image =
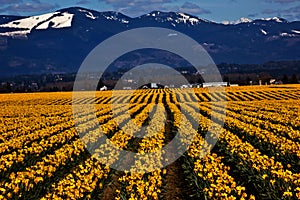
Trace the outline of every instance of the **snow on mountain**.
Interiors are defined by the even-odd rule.
[[[262,18],[257,20],[253,20],[245,17],[243,17],[238,20],[234,21],[230,21],[226,20],[221,22],[222,24],[227,25],[235,25],[243,23],[252,23],[253,21],[254,25],[256,21],[274,21],[278,23],[288,22],[287,21],[287,20],[277,17],[267,18]]]
[[[18,28],[29,29],[31,29],[39,23],[44,21],[48,19],[54,15],[54,14],[58,14],[56,13],[50,13],[41,15],[37,16],[34,16],[27,18],[14,21],[10,22],[6,24],[0,25],[0,27]]]
[[[189,22],[193,25],[199,23],[200,20],[196,18],[190,16],[183,13],[179,13],[177,14],[181,17],[176,20],[175,21],[179,23],[182,22],[186,24],[188,22]]]
[[[238,20],[234,22],[236,23],[233,24],[245,23],[249,23],[253,21],[254,20],[247,18],[243,17]]]
[[[225,20],[227,21],[222,21],[222,24],[227,25],[236,25],[242,23],[249,23],[253,22],[253,20],[248,18],[243,17],[238,20],[234,21],[229,21]]]
[[[50,27],[51,25],[51,28],[64,28],[71,27],[71,25],[74,14],[66,13],[62,13],[61,15],[57,16],[50,20],[43,23],[36,28],[37,29],[46,29]],[[51,24],[52,22],[52,26]]]
[[[97,19],[99,17],[92,15],[94,14],[86,10],[80,9],[77,10],[86,14],[85,15],[85,16],[93,20]]]
[[[0,36],[13,36],[11,37],[16,36],[25,36],[29,33],[31,32],[27,30],[22,30],[20,31],[14,31],[8,32],[0,33]]]
[[[296,35],[295,34],[291,34],[284,32],[279,34],[281,35],[279,36],[284,37],[295,37]]]
[[[14,21],[10,22],[9,23],[0,25],[0,27],[7,28],[12,28],[21,29],[25,29],[23,30],[10,32],[4,33],[0,33],[0,35],[5,36],[23,35],[26,34],[30,33],[33,28],[38,24],[48,19],[57,13],[47,13],[49,14],[38,15],[40,16],[35,16],[27,18]]]
[[[253,20],[248,18],[243,17],[235,21],[230,21],[226,20],[221,22],[222,24],[227,25],[236,25],[242,23],[249,23],[253,22]]]
[[[220,22],[224,25],[228,25],[232,23],[231,22],[227,20]]]
[[[113,21],[117,21],[123,24],[127,24],[129,23],[131,18],[122,14],[122,13],[117,12],[113,11],[106,11],[108,12],[103,12],[99,13],[99,17],[100,16],[106,19],[107,20]]]
[[[300,31],[296,30],[292,30],[293,33],[300,34]]]
[[[261,29],[259,30],[265,35],[267,35],[267,32],[265,30]]]
[[[210,21],[203,19],[201,19],[197,17],[183,13],[179,12],[168,12],[154,11],[152,12],[147,14],[140,17],[139,18],[147,17],[151,17],[155,19],[156,21],[161,22],[171,22],[172,26],[176,27],[176,24],[185,23],[183,24],[197,25],[201,23],[201,22],[205,22],[210,23]]]
[[[176,13],[178,17],[175,21],[178,23],[181,23],[182,22],[186,24],[186,23],[190,23],[192,25],[196,25],[201,23],[202,22],[211,23],[211,21],[193,16],[183,13]]]
[[[46,29],[50,27],[51,25],[51,28],[62,28],[71,27],[72,20],[74,15],[66,12],[62,13],[58,12],[53,12],[55,13],[50,13],[37,16],[34,16],[17,20],[4,24],[0,25],[0,27],[5,28],[22,29],[20,30],[10,32],[0,33],[0,36],[18,36],[22,35],[25,36],[30,33],[34,29]]]
[[[122,19],[121,22],[127,24],[129,23],[129,21],[124,19]]]
[[[261,18],[261,20],[268,21],[275,21],[279,23],[285,22],[285,20],[278,17],[274,17],[272,18]]]

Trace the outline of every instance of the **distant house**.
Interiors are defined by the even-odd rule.
[[[154,89],[158,88],[157,83],[151,83],[151,88]]]
[[[108,88],[105,86],[104,86],[100,88],[100,91],[106,91]]]
[[[165,88],[165,86],[157,83],[149,83],[144,85],[143,84],[140,88],[139,86],[139,89],[160,89]]]
[[[184,85],[181,85],[180,88],[200,88],[201,85],[199,84],[188,84]]]
[[[189,86],[187,85],[181,85],[180,88],[189,88]]]
[[[202,87],[206,88],[204,87],[224,87],[228,86],[228,83],[226,82],[205,82],[207,83],[203,83],[202,86]]]
[[[270,79],[270,84],[275,84],[276,83],[276,79]]]
[[[181,74],[188,74],[188,71],[181,71]]]

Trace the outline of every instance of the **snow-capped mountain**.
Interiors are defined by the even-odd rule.
[[[147,14],[140,17],[138,18],[141,19],[149,19],[162,23],[168,23],[175,27],[176,27],[177,24],[196,25],[198,25],[202,23],[210,23],[210,21],[198,18],[198,17],[186,14],[187,13],[173,12],[168,12],[154,11],[152,12]]]
[[[30,17],[12,21],[8,23],[0,25],[1,28],[8,28],[15,29],[15,30],[2,33],[0,33],[0,36],[22,36],[22,35],[26,36],[34,29],[38,30],[52,28],[62,28],[71,27],[71,25],[73,18],[74,14],[71,14],[67,12],[54,12],[56,13],[52,13],[36,16]]]
[[[263,18],[256,20],[251,19],[244,17],[241,18],[235,21],[223,21],[222,24],[227,25],[231,24],[232,25],[236,25],[242,23],[253,23],[251,22],[256,23],[254,22],[252,21],[266,21],[270,22],[274,21],[272,22],[284,23],[288,23],[288,21],[282,18],[277,17],[269,18]]]
[[[187,34],[201,44],[208,52],[212,57],[216,63],[226,62],[229,63],[262,63],[267,61],[286,60],[300,60],[300,21],[289,22],[284,19],[278,17],[254,20],[245,18],[232,22],[228,22],[218,23],[199,18],[195,16],[184,13],[154,11],[136,18],[132,18],[117,12],[99,12],[77,7],[63,9],[58,11],[37,16],[22,17],[16,16],[0,16],[0,73],[5,74],[13,74],[33,72],[37,73],[60,72],[76,72],[86,55],[99,43],[109,37],[122,31],[139,27],[160,27],[172,29]]]
[[[247,23],[253,22],[252,21],[254,20],[247,18],[243,17],[238,20],[230,22],[231,21],[223,21],[222,24],[227,25],[232,24],[230,25],[234,24]]]

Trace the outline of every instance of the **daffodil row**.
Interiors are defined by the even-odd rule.
[[[275,147],[275,149],[282,153],[284,155],[288,153],[296,154],[300,159],[300,144],[285,137],[280,135],[277,135],[276,132],[272,131],[272,132],[265,129],[260,128],[260,122],[256,119],[251,117],[247,117],[243,115],[233,112],[231,112],[227,110],[226,114],[226,125],[233,129],[238,129],[242,131],[251,136],[254,136],[260,139],[265,142],[267,142],[271,144]],[[215,108],[213,113],[212,114],[212,115],[221,116],[223,115],[218,114],[217,111],[224,112],[226,111],[223,109]],[[202,106],[201,109],[206,110],[210,109],[209,108]]]
[[[74,124],[72,120],[71,120],[61,124],[46,128],[49,130],[42,130],[44,129],[39,130],[32,134],[23,137],[19,137],[19,140],[15,139],[9,140],[8,142],[0,144],[3,148],[2,152],[7,154],[0,156],[0,172],[4,172],[11,168],[13,164],[17,164],[17,163],[21,164],[24,160],[26,156],[33,156],[33,155],[37,156],[42,153],[42,152],[59,145],[66,143],[77,135],[76,131],[74,127],[73,128]],[[81,125],[85,125],[86,121],[83,116]],[[35,141],[31,143],[31,141]]]
[[[76,133],[75,128],[70,128],[58,134],[52,136],[46,139],[46,140],[42,139],[41,141],[33,143],[30,146],[22,148],[0,157],[0,173],[6,172],[6,171],[11,169],[12,166],[18,164],[22,164],[27,156],[37,156],[43,152],[51,148],[55,148],[55,146],[61,145],[67,142],[72,138],[76,136]]]
[[[26,132],[17,137],[11,138],[11,139],[0,144],[0,153],[8,153],[13,151],[16,150],[24,148],[26,149],[34,141],[33,145],[41,140],[45,139],[46,140],[52,140],[51,137],[56,137],[55,135],[74,126],[73,120],[71,116],[65,115],[67,116],[61,116],[53,118],[51,118],[54,125],[52,126],[48,123],[46,127],[44,128],[38,129],[28,133],[28,135]],[[101,115],[105,113],[109,112],[109,108],[98,111],[96,114]],[[84,115],[81,113],[82,114],[77,116],[80,118],[80,117],[85,119]],[[88,119],[85,120],[81,122],[84,123],[82,124],[87,123]]]
[[[88,199],[92,198],[91,197],[90,193],[94,191],[97,188],[103,189],[103,184],[107,178],[110,171],[110,167],[103,167],[104,165],[108,166],[120,158],[118,156],[118,151],[115,151],[105,144],[101,144],[95,151],[95,153],[92,157],[85,161],[85,165],[80,165],[76,168],[58,183],[52,185],[51,192],[45,195],[44,199],[51,199],[55,198],[60,199],[76,199],[81,198],[84,196]],[[128,140],[132,138],[121,130],[114,134],[110,141],[120,149],[124,148],[128,144]],[[118,124],[109,122],[102,125],[102,130],[105,130],[106,135],[110,132],[115,130]],[[107,157],[101,157],[101,149],[105,149],[105,151],[109,151],[112,153]],[[126,110],[126,107],[120,106],[116,113],[121,113]],[[103,116],[99,117],[102,118]],[[109,120],[112,121],[113,119]]]
[[[230,167],[225,165],[222,160],[223,158],[214,153],[207,155],[200,159],[196,159],[194,163],[194,170],[198,177],[204,181],[208,181],[207,186],[203,188],[203,192],[211,199],[249,199],[254,200],[255,198],[253,194],[248,195],[244,186],[241,186],[237,184],[233,177],[229,175]]]
[[[118,190],[117,191],[118,196],[114,199],[120,199],[125,196],[130,199],[158,199],[158,196],[161,191],[163,176],[167,171],[159,169],[162,168],[161,161],[164,152],[161,150],[163,146],[165,137],[164,135],[165,131],[164,127],[164,123],[166,120],[165,110],[162,104],[157,104],[159,105],[154,110],[154,104],[151,104],[150,113],[155,110],[155,113],[149,125],[146,129],[146,138],[143,138],[140,144],[134,165],[132,167],[130,172],[119,178],[119,181],[123,184],[124,191]],[[151,154],[151,152],[157,152],[158,155]],[[145,172],[149,171],[149,173],[143,173]]]
[[[225,165],[222,161],[223,157],[219,157],[216,153],[210,153],[210,148],[207,146],[205,146],[206,143],[201,135],[197,134],[191,146],[189,147],[188,154],[192,159],[195,173],[199,182],[200,188],[205,195],[211,199],[244,199],[249,196],[251,200],[256,198],[252,195],[248,195],[245,190],[245,187],[238,185],[233,177],[229,175],[230,167]],[[194,109],[184,103],[181,107],[184,113],[189,113],[194,120],[200,120],[202,129],[198,130],[201,132],[207,131],[209,124],[209,120],[202,120],[201,116]]]
[[[96,150],[96,154],[86,160],[83,165],[81,164],[79,165],[56,184],[52,185],[49,193],[45,195],[44,199],[76,199],[81,198],[85,196],[87,199],[91,199],[91,193],[97,188],[103,189],[105,183],[107,178],[110,171],[109,165],[119,159],[118,155],[114,153],[106,160],[98,156]],[[121,131],[118,131],[110,140],[120,148],[123,148],[127,145],[128,141],[131,137],[129,137]],[[103,144],[100,148],[105,148]],[[106,147],[106,150],[110,150]]]
[[[99,137],[104,134],[108,134],[113,132],[117,130],[118,126],[126,120],[129,119],[128,115],[124,114],[127,110],[127,107],[121,104],[115,107],[114,106],[114,111],[113,113],[109,113],[105,115],[101,115],[96,119],[98,120],[92,120],[90,119],[94,119],[94,115],[89,116],[88,114],[84,117],[75,120],[77,125],[76,127],[80,134],[81,140],[87,145],[92,144],[97,141]],[[135,107],[132,108],[135,109]],[[105,122],[104,124],[102,123]],[[100,122],[100,127],[99,125]]]
[[[278,107],[273,108],[270,106],[264,106],[259,103],[257,103],[254,105],[242,103],[236,104],[230,108],[236,112],[240,112],[241,114],[254,116],[262,120],[269,121],[273,123],[280,124],[284,126],[293,128],[294,129],[300,129],[299,112],[299,107],[295,106],[300,103],[299,101],[295,100],[289,100],[288,103],[294,105],[294,106],[290,108],[283,102],[282,101],[280,106],[279,104],[278,106],[277,101],[270,101],[276,106]]]
[[[121,149],[125,148],[128,144],[128,141],[134,136],[131,134],[139,130],[140,130],[141,122],[142,121],[138,121],[140,124],[137,124],[132,121],[130,115],[127,114],[127,106],[121,106],[114,112],[120,114],[116,116],[100,126],[101,131],[98,129],[88,130],[87,133],[80,139],[88,146],[94,146],[93,152],[95,152],[95,156],[103,163],[110,165],[115,162],[118,158]],[[142,112],[136,115],[140,120],[144,119],[145,120],[148,116],[148,112]],[[138,111],[144,105],[135,105],[128,111],[130,112]],[[101,138],[106,140],[107,142],[103,144],[97,143]],[[112,138],[108,139],[102,138],[111,133],[113,134]],[[152,105],[146,105],[145,110],[149,109]],[[105,116],[101,116],[98,118],[105,118]],[[108,156],[106,152],[111,152]]]
[[[258,111],[252,111],[246,110],[242,108],[236,108],[235,106],[229,107],[229,105],[226,109],[226,114],[235,118],[237,118],[246,123],[256,125],[254,126],[260,127],[269,131],[279,136],[287,137],[289,140],[289,138],[293,140],[294,141],[299,141],[300,137],[300,130],[294,129],[298,127],[289,126],[285,125],[288,124],[290,117],[288,120],[287,118],[283,120],[276,116],[277,113],[273,113],[267,112],[261,113]],[[289,123],[292,124],[293,122]]]
[[[4,182],[0,182],[0,188],[5,191],[1,194],[9,198],[17,197],[22,198],[25,192],[28,192],[35,187],[35,185],[39,183],[44,181],[45,177],[50,178],[52,177],[58,168],[64,166],[71,158],[75,156],[79,156],[84,150],[84,146],[81,141],[78,139],[69,144],[66,144],[61,148],[57,150],[52,154],[49,154],[41,159],[43,160],[38,162],[32,166],[27,168],[23,171],[16,172],[11,173],[9,177],[9,181]]]
[[[283,192],[289,192],[292,190],[296,191],[300,184],[300,174],[294,173],[288,170],[285,170],[282,164],[274,159],[274,157],[269,157],[263,154],[258,150],[253,147],[250,143],[242,141],[238,136],[226,130],[216,123],[211,121],[207,118],[203,116],[198,116],[197,119],[201,118],[199,122],[204,127],[206,123],[208,128],[208,123],[214,130],[221,130],[219,137],[219,141],[228,152],[237,159],[237,163],[240,168],[247,167],[251,166],[257,172],[261,175],[261,178],[265,173],[269,179],[270,187],[274,187],[274,191],[278,190]],[[219,118],[224,117],[220,114],[214,113],[214,117]],[[299,193],[295,192],[294,191],[293,195],[298,197]],[[249,174],[252,173],[255,175],[255,172],[247,170]],[[201,110],[206,110],[206,107],[200,107]],[[260,180],[264,180],[262,177]]]
[[[28,134],[40,129],[46,128],[46,127],[55,125],[56,124],[65,122],[67,120],[63,117],[70,116],[70,112],[64,108],[58,111],[56,106],[39,106],[34,109],[30,108],[26,106],[9,106],[4,110],[10,111],[14,110],[15,112],[6,114],[0,117],[0,130],[2,131],[0,137],[4,141],[9,140],[9,139],[18,137],[22,135]],[[51,113],[53,113],[52,116],[41,116],[40,114],[37,116],[32,113],[38,113],[41,109],[47,109]],[[28,117],[23,117],[24,113],[27,113]]]

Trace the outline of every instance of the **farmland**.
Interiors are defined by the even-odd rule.
[[[130,97],[127,91],[116,91],[112,99],[112,91],[97,92],[95,99],[72,99],[72,92],[17,94],[2,94],[0,100],[0,199],[198,199],[300,199],[300,85],[282,85],[280,86],[255,86],[227,88],[220,92],[210,92],[206,89],[170,89],[136,90]],[[98,122],[105,134],[113,144],[122,149],[136,152],[142,155],[159,150],[173,139],[179,129],[183,127],[184,134],[195,133],[193,141],[182,157],[169,165],[147,173],[134,173],[118,171],[108,166],[120,159],[116,153],[106,160],[106,165],[88,152],[83,143],[93,143],[97,138],[96,130],[98,126],[89,122],[90,113],[83,109],[78,115],[79,127],[74,126],[73,107],[79,107],[87,104],[94,105]],[[150,128],[145,130],[152,135],[146,138],[135,138],[126,132],[130,127],[127,109],[136,126],[164,124],[156,132]],[[219,130],[218,141],[212,150],[201,158],[201,147],[205,141],[205,135],[209,129]],[[79,138],[78,129],[94,134],[95,138]],[[221,123],[225,112],[225,124]],[[140,163],[132,163],[132,165],[138,167]],[[116,116],[121,123],[115,123]],[[114,104],[114,114],[110,105]],[[151,112],[155,114],[149,120]],[[162,161],[157,157],[158,164]],[[195,122],[200,126],[194,127]]]

